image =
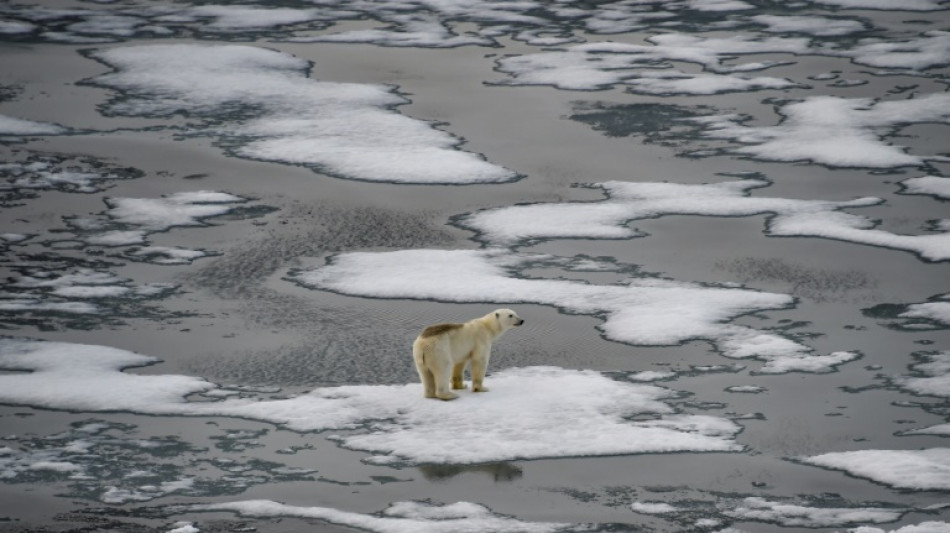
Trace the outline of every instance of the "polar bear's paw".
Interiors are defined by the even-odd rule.
[[[475,386],[473,384],[472,391],[475,392],[488,392],[490,389],[484,386],[485,385]]]
[[[460,377],[459,379],[454,378],[453,377],[451,386],[453,390],[462,390],[467,388],[467,387]]]
[[[445,392],[440,394],[436,394],[436,397],[441,400],[446,401],[450,401],[458,398],[459,396],[456,394],[449,392]]]

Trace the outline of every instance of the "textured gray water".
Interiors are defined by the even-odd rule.
[[[739,126],[787,125],[786,105],[817,97],[868,98],[861,110],[947,92],[949,6],[920,0],[921,11],[836,8],[831,1],[782,5],[757,1],[717,11],[714,2],[499,3],[461,2],[454,9],[416,2],[341,2],[281,2],[288,11],[218,12],[187,3],[58,1],[0,6],[0,115],[41,124],[0,125],[0,314],[0,334],[13,337],[108,346],[158,357],[163,362],[130,371],[137,374],[198,376],[222,386],[223,394],[263,400],[298,397],[319,386],[414,384],[411,340],[427,323],[466,320],[498,305],[488,285],[483,303],[314,290],[293,276],[326,265],[338,253],[428,249],[473,250],[493,243],[458,224],[462,214],[526,204],[601,202],[601,191],[573,185],[612,181],[700,184],[757,176],[772,183],[750,196],[838,202],[871,195],[885,200],[877,206],[848,209],[895,235],[939,235],[931,221],[950,218],[946,196],[902,194],[901,181],[929,175],[949,179],[946,109],[862,128],[883,154],[890,143],[921,159],[918,164],[862,167],[737,154],[756,139],[711,139],[702,119],[735,112]],[[784,336],[823,354],[849,349],[861,356],[826,373],[761,374],[762,359],[729,359],[710,338],[667,346],[620,344],[600,328],[607,316],[535,303],[510,302],[528,322],[496,344],[490,371],[540,365],[601,371],[624,382],[645,371],[674,372],[655,384],[678,392],[668,403],[677,413],[733,419],[743,430],[734,438],[743,451],[548,458],[470,464],[374,465],[369,453],[343,448],[334,434],[359,434],[371,427],[307,434],[253,420],[159,416],[41,407],[26,401],[0,405],[0,532],[168,531],[189,523],[201,531],[354,531],[340,520],[192,512],[182,505],[264,500],[377,517],[393,502],[472,503],[523,522],[562,522],[607,531],[841,531],[864,525],[891,530],[932,520],[948,531],[947,489],[906,489],[799,462],[805,456],[860,450],[946,450],[946,437],[905,432],[948,422],[950,390],[923,397],[901,377],[925,377],[927,356],[950,349],[949,323],[933,317],[901,317],[916,304],[947,301],[947,261],[925,261],[913,252],[830,239],[766,235],[771,215],[701,217],[683,212],[629,222],[642,236],[628,239],[552,239],[517,245],[518,252],[550,254],[510,276],[609,285],[636,279],[659,279],[710,286],[730,284],[794,297],[788,309],[753,310],[728,322]],[[93,53],[164,44],[243,45],[309,61],[312,80],[378,85],[406,102],[383,105],[353,124],[328,126],[291,92],[271,109],[250,63],[243,101],[215,101],[215,76],[203,78],[200,95],[156,90],[157,79],[123,89],[100,76],[123,69]],[[398,167],[403,130],[385,128],[386,112],[442,130],[463,151],[518,176],[509,183],[468,184],[443,151],[432,162],[461,183],[423,184],[374,180],[358,163],[322,175],[308,148],[331,137],[362,148],[356,162]],[[575,78],[562,62],[535,69],[527,61],[585,42],[653,46],[653,35],[757,40],[761,55],[714,49],[721,64],[658,56],[593,90],[570,90],[567,83],[589,83],[593,71]],[[247,200],[194,225],[148,229],[147,244],[89,244],[105,230],[137,231],[146,226],[109,212],[108,198],[159,198],[199,190],[227,192]],[[729,74],[728,67],[754,61],[776,63],[738,74],[789,79],[788,88],[703,92],[645,94],[650,73]],[[256,119],[269,126],[291,117],[316,121],[299,131],[304,147],[266,154],[240,152],[268,135],[248,126]],[[787,514],[741,515],[753,498],[805,507],[860,511],[857,519],[796,523]],[[115,275],[114,293],[73,299],[46,282],[85,271]],[[203,256],[167,265],[136,253],[147,245],[202,252]],[[766,31],[768,16],[809,17],[799,29]],[[921,54],[896,59],[866,46],[903,43]],[[660,515],[633,511],[633,502],[670,503],[675,510]],[[307,79],[295,65],[274,72],[305,88]],[[899,518],[878,524],[860,510],[891,509]],[[626,56],[620,50],[583,63],[586,69]],[[769,37],[803,40],[790,50],[776,50]],[[822,35],[828,24],[850,22],[843,35]],[[78,303],[96,308],[95,314],[57,306]],[[531,77],[555,73],[562,78],[542,84]],[[135,295],[134,291],[159,283],[163,290]],[[272,9],[266,3],[224,5]],[[608,269],[578,268],[588,260]]]

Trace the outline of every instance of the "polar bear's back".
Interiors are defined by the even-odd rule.
[[[445,323],[443,324],[438,324],[427,327],[423,331],[419,336],[419,338],[436,337],[451,331],[462,328],[465,324],[455,323]]]

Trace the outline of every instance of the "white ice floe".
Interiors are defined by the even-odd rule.
[[[725,512],[726,516],[738,520],[776,523],[784,527],[807,527],[812,528],[837,527],[853,524],[877,524],[897,521],[906,513],[906,509],[855,507],[851,508],[816,507],[771,501],[758,497],[748,497],[743,500],[740,505]]]
[[[180,521],[181,522],[177,522],[171,526],[172,528],[166,533],[200,533],[200,528],[195,527],[193,523]]]
[[[950,523],[938,521],[926,521],[918,524],[911,524],[887,531],[883,529],[875,527],[865,526],[849,529],[849,533],[950,533]]]
[[[742,146],[730,149],[731,153],[770,161],[808,161],[832,167],[889,168],[905,166],[917,166],[941,156],[916,155],[909,153],[906,148],[886,142],[884,138],[896,128],[918,123],[939,123],[950,124],[950,93],[932,93],[905,100],[878,101],[868,98],[849,99],[831,96],[812,96],[802,101],[788,104],[778,110],[783,119],[775,126],[757,126],[745,124],[747,118],[735,115],[702,116],[689,119],[705,126],[704,137],[730,140]]]
[[[109,198],[105,200],[109,208],[104,214],[123,226],[131,226],[143,231],[150,232],[165,231],[173,227],[184,226],[204,226],[203,219],[224,215],[233,210],[235,204],[244,203],[248,199],[226,193],[211,191],[177,192],[161,198]]]
[[[898,315],[899,318],[920,318],[933,321],[946,326],[950,326],[950,300],[946,299],[949,295],[944,295],[943,299],[939,300],[921,303],[911,304],[907,306],[906,310]]]
[[[892,39],[887,40],[873,39],[862,40],[859,44],[851,48],[828,52],[829,55],[836,55],[849,58],[859,64],[881,68],[921,71],[950,64],[950,32],[944,31],[930,31],[923,33],[916,37],[901,41]]]
[[[924,177],[910,178],[899,183],[903,187],[902,194],[928,195],[947,200],[950,200],[950,178],[934,176],[922,176]]]
[[[894,384],[909,392],[919,395],[940,397],[950,399],[950,351],[942,351],[938,352],[924,352],[916,355],[918,362],[909,366],[914,376],[901,376],[893,378]]]
[[[285,7],[263,7],[252,5],[224,5],[207,4],[190,7],[174,15],[165,15],[164,20],[169,21],[176,17],[184,17],[177,20],[186,20],[189,15],[206,22],[200,26],[202,32],[242,32],[251,30],[270,29],[288,25],[307,23],[323,19],[319,9],[300,9]]]
[[[121,278],[113,273],[85,268],[81,268],[66,273],[36,269],[24,269],[19,277],[12,277],[6,288],[10,291],[0,296],[0,308],[14,300],[26,300],[36,302],[36,310],[60,310],[79,313],[92,313],[100,311],[99,305],[64,301],[64,299],[135,299],[155,297],[166,294],[174,289],[175,285],[160,283],[135,285],[129,279]]]
[[[510,75],[511,79],[494,82],[499,85],[550,85],[561,89],[578,90],[597,90],[620,84],[630,85],[632,90],[661,95],[664,87],[677,94],[710,94],[727,91],[793,87],[798,85],[787,79],[745,76],[740,73],[767,68],[776,63],[754,62],[725,65],[724,59],[739,55],[770,53],[805,53],[809,39],[782,37],[757,38],[746,35],[716,38],[674,33],[649,36],[650,45],[642,45],[607,42],[581,44],[561,50],[498,59],[497,70]],[[671,68],[667,62],[682,62],[699,64],[711,74],[697,75]]]
[[[666,514],[674,512],[678,510],[678,508],[665,502],[644,502],[636,501],[631,504],[631,509],[635,512],[642,514]]]
[[[673,215],[689,215],[734,217],[768,215],[766,234],[774,236],[801,236],[833,239],[912,252],[929,261],[950,260],[950,231],[917,235],[902,235],[875,228],[876,222],[867,217],[845,213],[843,209],[873,206],[884,202],[880,198],[869,197],[843,201],[804,200],[748,196],[753,189],[769,186],[769,181],[758,179],[745,179],[734,181],[700,185],[648,182],[641,183],[615,181],[590,185],[603,190],[607,198],[603,201],[530,204],[490,209],[459,217],[455,224],[477,232],[480,239],[491,243],[508,245],[555,238],[623,239],[643,236],[636,230],[627,226],[631,221]]]
[[[178,247],[158,246],[144,246],[140,247],[135,247],[125,252],[122,256],[130,259],[164,265],[174,265],[189,264],[193,261],[213,254],[207,251],[190,249]]]
[[[181,44],[126,47],[91,52],[91,56],[117,69],[90,81],[122,92],[123,96],[104,107],[108,114],[166,117],[179,112],[213,121],[213,125],[195,125],[191,131],[197,135],[216,135],[238,157],[305,165],[334,176],[370,181],[459,184],[511,181],[517,177],[513,172],[489,163],[477,155],[457,149],[462,141],[426,122],[407,117],[392,109],[409,101],[388,87],[379,85],[317,81],[308,77],[309,62],[284,53],[250,46],[209,46]]]
[[[379,533],[456,533],[460,532],[527,533],[550,533],[589,530],[589,526],[560,523],[527,522],[497,514],[482,505],[466,502],[459,502],[443,505],[420,502],[395,502],[380,513],[364,514],[323,507],[306,507],[289,505],[268,500],[248,500],[242,501],[187,506],[188,511],[201,512],[233,512],[243,517],[264,518],[274,518],[289,517],[319,520],[323,522]]]
[[[87,162],[75,162],[68,168],[63,168],[65,161],[49,158],[20,163],[0,163],[0,191],[9,191],[55,189],[71,192],[88,193],[98,192],[104,189],[109,181],[128,178],[135,174],[128,172],[104,171],[94,168]]]
[[[117,248],[133,246],[124,250],[120,255],[128,259],[163,264],[187,264],[199,258],[209,256],[214,252],[176,247],[148,245],[147,236],[153,233],[167,231],[173,228],[207,225],[206,219],[228,214],[247,202],[247,198],[221,192],[203,190],[176,193],[160,198],[105,198],[109,209],[101,214],[94,216],[70,218],[68,222],[78,240],[87,245]]]
[[[603,317],[605,321],[599,328],[608,339],[639,345],[673,345],[696,339],[710,340],[725,356],[739,358],[755,357],[766,362],[759,372],[769,373],[793,371],[830,372],[838,365],[859,357],[855,352],[840,352],[826,356],[813,355],[809,348],[782,336],[731,323],[732,319],[755,311],[786,308],[794,302],[787,295],[650,278],[630,278],[621,284],[599,285],[560,279],[535,279],[518,277],[513,273],[549,256],[516,253],[496,248],[477,250],[408,250],[374,253],[346,253],[334,256],[323,266],[293,273],[290,279],[308,287],[362,297],[422,299],[439,301],[501,303],[521,302],[553,306],[570,313]]]
[[[749,17],[751,21],[765,26],[765,31],[772,33],[802,33],[817,36],[842,36],[866,30],[866,26],[860,21],[855,19],[833,18],[817,16],[771,15],[761,14]]]
[[[0,136],[29,136],[58,135],[66,133],[70,131],[68,128],[55,124],[34,121],[12,117],[0,114]]]
[[[896,3],[890,0],[811,0],[815,3],[848,9],[868,9],[894,11],[936,11],[948,9],[942,0],[904,0]]]
[[[371,461],[379,464],[472,463],[539,458],[679,452],[734,452],[743,449],[733,439],[742,428],[730,420],[710,416],[678,414],[664,401],[679,396],[673,391],[652,385],[616,381],[598,372],[546,367],[513,368],[489,375],[491,393],[466,395],[451,404],[423,398],[420,384],[377,386],[362,385],[320,388],[308,394],[277,400],[224,399],[219,401],[188,401],[188,395],[216,390],[218,386],[195,377],[176,375],[136,375],[121,370],[156,363],[156,359],[109,347],[0,338],[0,369],[29,371],[0,375],[0,402],[85,412],[126,411],[143,414],[198,416],[230,416],[271,422],[297,431],[352,430],[332,437],[345,447],[372,453]],[[466,416],[447,416],[461,409]],[[516,414],[511,409],[511,404],[520,405]]]
[[[437,16],[415,13],[390,14],[387,18],[391,24],[390,28],[354,30],[301,37],[295,37],[286,39],[293,42],[325,42],[366,43],[384,46],[405,47],[446,48],[464,46],[491,46],[495,41],[488,35],[459,35],[448,28]]]
[[[835,470],[841,470],[853,476],[868,479],[878,483],[900,489],[923,490],[950,490],[950,448],[931,448],[919,450],[862,450],[846,452],[836,452],[796,459],[803,463]]]
[[[762,393],[768,391],[765,387],[753,385],[745,385],[743,386],[731,386],[724,389],[728,392],[735,393],[740,393],[757,394]]]

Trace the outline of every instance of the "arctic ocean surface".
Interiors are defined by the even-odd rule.
[[[540,532],[950,532],[950,3],[944,0],[628,0],[593,2],[546,0],[288,0],[284,1],[22,0],[0,6],[0,532]],[[464,390],[452,403],[425,399],[411,359],[411,341],[428,324],[465,321],[497,307],[514,307],[527,322],[495,343],[484,394]]]

